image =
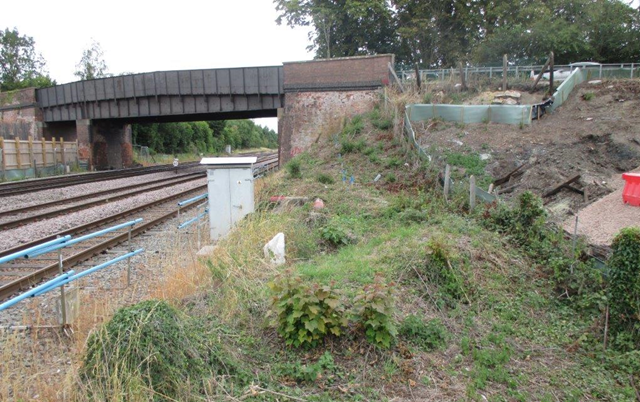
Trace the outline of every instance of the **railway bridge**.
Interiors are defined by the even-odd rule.
[[[9,138],[17,137],[39,139],[62,138],[66,141],[78,141],[80,159],[99,169],[129,167],[133,162],[131,123],[167,122],[278,117],[278,126],[281,164],[310,146],[323,131],[329,130],[345,117],[365,111],[378,99],[380,88],[388,84],[394,61],[393,54],[284,63],[280,66],[166,71],[143,73],[74,82],[41,89],[29,89],[0,94],[0,134]]]

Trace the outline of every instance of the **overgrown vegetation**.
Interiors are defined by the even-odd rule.
[[[139,145],[148,146],[153,152],[174,154],[179,153],[219,153],[224,151],[226,145],[231,145],[232,149],[261,148],[278,148],[277,133],[268,128],[257,125],[252,120],[232,120],[225,121],[137,124],[132,125],[133,142]]]
[[[347,324],[347,318],[340,295],[331,285],[310,284],[306,283],[299,277],[290,273],[269,284],[272,295],[271,305],[275,315],[275,324],[280,335],[284,338],[287,345],[298,347],[315,347],[329,335],[340,336]]]
[[[363,289],[354,299],[355,307],[354,306],[355,321],[363,327],[367,339],[373,344],[387,348],[394,342],[397,332],[393,316],[394,310],[394,283],[387,284],[382,275],[376,275],[374,283],[365,285]]]

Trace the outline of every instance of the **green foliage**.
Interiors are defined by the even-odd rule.
[[[589,101],[595,98],[595,93],[591,92],[585,92],[582,97],[585,101]]]
[[[626,345],[618,345],[632,349],[640,347],[640,228],[630,227],[621,230],[612,243],[612,255],[608,261],[609,275],[608,291],[610,306],[610,317],[612,331],[618,332],[619,343],[623,343],[623,338],[628,341]]]
[[[322,382],[329,382],[333,378],[333,374],[337,372],[338,368],[334,361],[332,354],[327,350],[316,362],[308,364],[301,364],[298,360],[294,363],[287,363],[277,367],[277,371],[284,376],[292,379],[299,383],[314,383],[320,380],[325,380]]]
[[[365,126],[364,119],[362,115],[356,115],[348,121],[342,131],[342,135],[348,137],[354,137],[361,133]]]
[[[226,121],[137,124],[132,125],[133,140],[136,144],[149,146],[154,152],[175,154],[180,153],[218,153],[223,152],[226,145],[230,145],[233,149],[256,148],[278,148],[277,133],[266,127],[258,126],[250,120]]]
[[[418,223],[426,221],[428,217],[425,211],[417,210],[412,208],[408,208],[401,212],[400,211],[399,217],[400,221],[407,223]]]
[[[330,175],[325,173],[322,173],[318,175],[317,179],[319,183],[330,185],[330,184],[334,184],[335,182],[334,178]]]
[[[76,66],[76,70],[73,74],[81,80],[88,80],[105,77],[109,76],[106,63],[104,59],[104,53],[99,42],[92,40],[90,47],[84,50],[81,60]]]
[[[56,84],[47,74],[45,61],[41,54],[37,53],[35,49],[35,42],[33,38],[25,35],[20,35],[19,31],[15,28],[11,30],[7,28],[4,31],[0,30],[0,91],[7,91],[32,87],[46,87]]]
[[[293,26],[313,26],[310,36],[312,43],[309,47],[320,58],[392,53],[396,55],[396,62],[406,68],[413,67],[415,63],[424,68],[454,67],[462,59],[473,63],[500,65],[503,54],[508,54],[511,61],[521,64],[544,61],[551,50],[555,52],[555,63],[562,64],[584,60],[614,63],[623,60],[637,60],[640,55],[640,17],[638,11],[627,3],[615,0],[573,2],[565,0],[544,3],[509,0],[491,6],[484,2],[471,3],[462,8],[454,1],[433,2],[410,0],[393,0],[388,2],[381,0],[343,0],[331,2],[320,0],[293,1],[276,0],[276,9],[279,13],[278,22]]]
[[[285,166],[285,168],[288,173],[289,177],[292,178],[297,179],[302,177],[301,162],[300,158],[292,158]]]
[[[300,277],[293,276],[291,272],[287,273],[268,285],[271,291],[271,309],[275,316],[274,324],[279,334],[284,338],[287,345],[297,347],[313,347],[329,335],[340,336],[347,322],[340,294],[331,285],[305,284]]]
[[[474,153],[470,154],[466,154],[457,152],[446,152],[446,161],[449,165],[461,167],[465,169],[465,175],[474,175],[479,176],[484,175],[484,170],[487,162],[481,159],[479,155]]]
[[[440,320],[435,319],[425,322],[422,318],[415,315],[409,315],[404,320],[399,328],[399,332],[401,336],[425,350],[430,351],[444,346],[449,338],[449,333]]]
[[[397,181],[397,178],[395,174],[391,172],[390,172],[385,175],[385,181],[389,183],[393,183]]]
[[[127,389],[128,382],[132,377],[157,393],[156,400],[164,400],[160,395],[170,398],[179,399],[200,385],[204,379],[213,373],[228,374],[235,364],[224,355],[216,337],[206,337],[200,324],[193,323],[181,313],[163,301],[149,300],[119,310],[109,322],[89,337],[81,374],[84,381],[90,384],[89,388],[98,393],[106,392],[114,386],[113,381],[122,382],[121,386],[115,389]]]
[[[442,237],[434,236],[427,243],[427,261],[425,273],[429,281],[437,285],[440,296],[450,305],[466,296],[468,302],[469,301],[467,296],[469,286],[467,282],[466,273],[461,267],[462,263],[457,261],[456,267],[453,266],[452,260],[458,260],[453,251],[453,247]]]
[[[366,285],[360,293],[354,298],[354,307],[355,321],[363,327],[368,341],[378,346],[389,348],[394,341],[397,334],[397,330],[393,321],[394,305],[394,283],[387,284],[382,275],[376,275],[374,283]]]
[[[394,156],[394,157],[389,158],[385,164],[386,168],[392,169],[400,167],[403,163],[401,159],[397,157]]]
[[[423,101],[424,104],[431,104],[433,99],[433,94],[432,92],[428,92],[424,94]]]
[[[344,138],[341,142],[341,153],[344,154],[360,152],[364,150],[366,146],[366,142],[364,140],[354,141]]]
[[[345,223],[341,220],[337,218],[333,218],[320,228],[320,236],[323,241],[329,245],[335,248],[350,244],[354,242],[354,238],[345,227]]]

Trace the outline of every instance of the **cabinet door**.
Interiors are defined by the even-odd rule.
[[[231,228],[231,207],[229,189],[230,174],[228,169],[209,169],[207,174],[209,199],[210,235],[212,240],[217,240],[226,235]]]
[[[253,179],[252,168],[237,168],[229,170],[229,190],[231,205],[231,227],[235,226],[234,225],[248,214],[254,212],[254,202]]]

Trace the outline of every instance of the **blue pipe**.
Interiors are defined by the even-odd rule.
[[[181,207],[197,201],[208,197],[208,193],[206,193],[199,196],[194,197],[190,199],[185,200],[180,202],[178,202],[178,206],[180,206]]]
[[[57,287],[61,286],[90,274],[96,271],[104,268],[114,264],[123,260],[134,256],[144,251],[142,248],[135,251],[128,253],[99,265],[93,267],[89,269],[76,274],[65,279],[59,282],[57,282],[45,288],[39,290],[35,295],[38,296],[52,290]]]
[[[8,308],[29,297],[35,296],[43,289],[47,289],[60,283],[68,278],[76,272],[72,270],[58,276],[51,280],[28,291],[5,302],[0,305],[0,311]]]
[[[72,238],[70,235],[66,235],[66,236],[55,239],[26,249],[9,255],[4,257],[0,258],[0,264],[5,263],[24,256],[32,252],[58,244],[66,241]]]
[[[181,229],[189,226],[198,220],[203,218],[204,217],[205,217],[208,212],[208,210],[204,210],[206,211],[191,219],[185,222],[178,226],[178,229]]]
[[[132,226],[142,221],[142,218],[139,218],[132,221],[121,224],[108,228],[86,235],[70,240],[64,243],[37,250],[26,255],[25,256],[27,259],[36,257],[40,255],[55,251],[71,245],[77,244],[77,243],[94,238],[98,236],[118,230],[127,227]]]

